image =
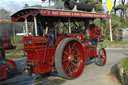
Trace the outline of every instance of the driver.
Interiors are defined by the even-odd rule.
[[[48,37],[48,45],[50,46],[54,46],[54,43],[55,39],[54,41],[55,37],[55,28],[53,27],[55,27],[53,22],[46,22],[46,26],[45,35],[49,36]]]

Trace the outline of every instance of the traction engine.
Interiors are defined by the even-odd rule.
[[[37,8],[27,8],[19,11],[15,13],[11,16],[11,20],[14,22],[25,22],[25,29],[24,38],[22,39],[22,43],[24,43],[24,47],[23,49],[26,53],[27,59],[26,64],[26,68],[25,66],[24,71],[30,75],[35,74],[44,74],[52,72],[57,71],[61,77],[68,79],[73,79],[78,77],[82,73],[85,66],[85,63],[87,59],[97,59],[96,63],[98,64],[96,65],[104,66],[106,63],[106,52],[104,48],[101,48],[97,53],[97,44],[98,42],[102,42],[104,39],[101,28],[97,27],[93,24],[89,25],[88,29],[89,35],[87,36],[83,33],[71,33],[71,30],[70,23],[76,21],[81,22],[81,21],[88,24],[89,20],[93,20],[99,17],[102,21],[102,18],[111,18],[111,15],[102,14],[77,11],[71,11],[47,9],[41,8],[43,9]],[[68,28],[68,33],[63,33],[60,35],[58,35],[55,25],[50,25],[55,22],[59,25],[59,22],[64,22],[62,23],[68,22],[69,30]],[[41,28],[44,28],[43,31],[46,29],[51,29],[53,30],[48,30],[49,33],[40,33],[42,32]],[[46,26],[45,22],[48,22]],[[62,28],[57,28],[60,29],[64,29]],[[87,40],[86,36],[87,37],[89,38]],[[67,24],[65,25],[65,29]],[[38,24],[41,23],[40,25]],[[44,35],[39,35],[42,34]]]

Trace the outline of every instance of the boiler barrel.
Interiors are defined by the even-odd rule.
[[[73,9],[76,4],[78,10],[88,11],[92,11],[93,8],[97,8],[95,6],[90,4],[78,3],[70,1],[65,1],[64,5],[66,9],[67,8],[71,10]]]

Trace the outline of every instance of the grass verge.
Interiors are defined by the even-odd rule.
[[[9,59],[13,60],[14,59],[22,58],[24,57],[20,54],[22,53],[16,52],[8,52],[10,53],[6,53],[6,58]]]
[[[128,57],[122,61],[121,64],[124,69],[128,71]]]

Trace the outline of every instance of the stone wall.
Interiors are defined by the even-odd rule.
[[[128,48],[128,44],[99,44],[98,47],[111,48]]]
[[[127,71],[122,67],[121,62],[125,59],[121,60],[121,61],[118,65],[118,77],[122,84],[123,85],[128,85],[128,71]]]
[[[122,34],[121,32],[122,36],[121,34],[122,38],[123,41],[128,41],[128,28],[124,29],[121,30]]]

